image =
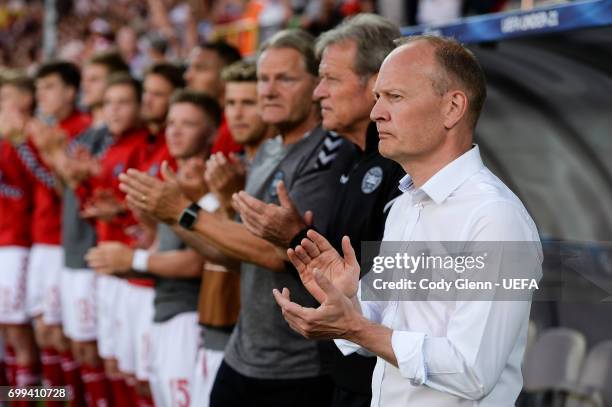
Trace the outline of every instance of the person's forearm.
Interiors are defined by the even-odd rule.
[[[201,276],[203,268],[204,260],[200,254],[190,249],[186,250],[177,250],[164,252],[154,253],[149,256],[147,263],[147,271],[151,274],[161,277],[172,278],[196,278]]]
[[[359,314],[351,330],[344,338],[364,348],[397,367],[398,363],[393,349],[391,340],[393,332],[389,327],[370,321],[360,314]]]
[[[355,310],[357,310],[359,314],[363,314],[360,302],[359,303],[358,295],[353,295],[355,296],[351,297],[351,301]]]
[[[454,315],[450,315],[444,336],[430,336],[423,332],[397,329],[393,330],[373,322],[356,317],[351,324],[351,329],[344,338],[374,353],[388,362],[398,367],[402,376],[417,385],[425,383],[432,388],[469,400],[478,400],[486,396],[496,385],[509,363],[520,364],[513,352],[525,346],[525,339],[520,333],[526,329],[530,308],[530,301],[466,301],[457,303]]]
[[[278,254],[273,245],[265,240],[255,236],[248,231],[245,226],[237,222],[220,218],[207,212],[201,211],[194,226],[194,230],[222,252],[225,255],[241,261],[256,264],[264,268],[274,271],[286,271],[283,259]]]
[[[214,246],[198,232],[188,230],[178,225],[173,225],[171,228],[183,242],[196,251],[207,260],[213,263],[221,265],[234,270],[239,268],[240,261],[237,260],[232,257],[227,256]]]
[[[61,184],[67,186],[72,189],[76,188],[79,182],[79,180],[73,175],[69,175],[65,170],[68,163],[71,160],[66,153],[66,151],[61,149],[57,149],[50,157],[50,163],[49,167],[56,177]]]
[[[225,219],[232,220],[235,216],[236,213],[234,209],[231,204],[231,200],[227,201],[224,199],[219,199],[219,197],[217,197],[219,200],[220,206],[217,212],[218,215]]]
[[[63,168],[63,164],[68,160],[68,157],[65,149],[61,149],[57,148],[59,149],[55,149],[48,153],[48,163],[51,170],[57,173],[61,176],[63,176],[62,172]]]
[[[172,26],[169,19],[168,14],[163,2],[159,0],[148,0],[148,4],[151,15],[151,19],[155,25],[157,29],[166,29]]]

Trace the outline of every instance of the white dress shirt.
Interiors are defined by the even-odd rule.
[[[493,406],[498,407],[513,406],[522,386],[521,364],[526,344],[528,323],[531,301],[360,301],[364,317],[393,329],[392,346],[399,368],[378,357],[372,380],[372,406],[381,407],[408,406]],[[536,226],[519,199],[493,174],[485,167],[481,159],[478,146],[474,147],[439,171],[420,188],[415,188],[409,175],[400,180],[400,188],[403,193],[395,202],[386,221],[384,241],[511,241],[534,242],[533,261],[537,264],[534,278],[541,278],[542,253]],[[336,340],[336,344],[345,355],[361,350],[358,346],[345,340]]]

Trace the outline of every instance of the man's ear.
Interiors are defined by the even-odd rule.
[[[449,91],[444,97],[443,114],[444,118],[443,122],[445,129],[450,129],[456,126],[467,113],[469,103],[466,93],[460,90],[455,90],[453,91]]]
[[[369,91],[372,92],[374,88],[376,81],[378,77],[378,73],[375,73],[370,76],[367,81],[367,84],[366,84]]]
[[[374,102],[375,102],[375,100],[373,92],[377,78],[378,78],[378,73],[377,73],[370,75],[370,76],[367,80],[366,84],[365,84],[367,92],[368,97]]]
[[[67,86],[66,89],[68,93],[69,99],[73,101],[73,104],[76,104],[77,102],[78,93],[78,89],[72,86]]]

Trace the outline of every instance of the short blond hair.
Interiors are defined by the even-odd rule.
[[[255,62],[251,62],[242,60],[234,63],[230,65],[223,69],[221,73],[221,77],[226,83],[231,82],[257,82],[256,67]]]

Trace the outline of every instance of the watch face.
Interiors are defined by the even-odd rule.
[[[180,218],[179,223],[182,227],[184,227],[188,229],[191,229],[197,217],[197,213],[196,213],[188,208],[183,213]]]

